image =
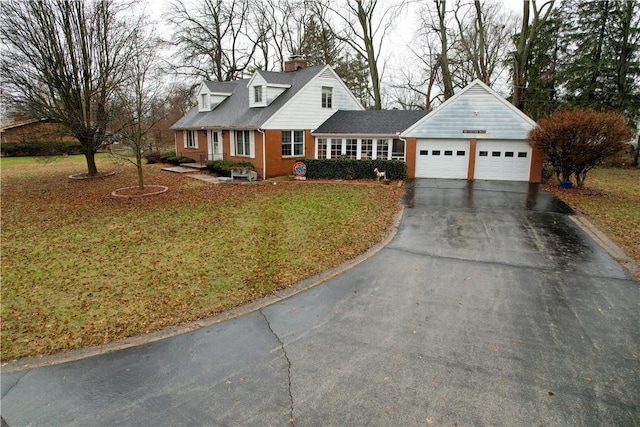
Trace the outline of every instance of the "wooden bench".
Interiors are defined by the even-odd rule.
[[[256,172],[249,168],[232,168],[231,171],[231,179],[233,183],[234,178],[246,178],[250,182],[257,180],[257,172]]]

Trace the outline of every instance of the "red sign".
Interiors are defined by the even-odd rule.
[[[298,177],[304,177],[306,173],[307,169],[305,164],[303,162],[297,161],[293,166],[293,171],[295,176]]]

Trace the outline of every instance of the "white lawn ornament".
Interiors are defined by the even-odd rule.
[[[384,180],[386,180],[386,171],[384,171],[380,172],[377,167],[376,169],[375,167],[374,171],[376,174],[376,181],[378,181],[382,178]]]

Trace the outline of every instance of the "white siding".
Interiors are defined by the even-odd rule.
[[[326,71],[321,76],[317,77],[303,88],[264,125],[264,129],[315,129],[338,110],[362,110],[361,106],[348,91],[341,82],[336,79],[330,71],[328,79]],[[323,86],[333,87],[332,102],[332,108],[321,108],[321,91]]]
[[[526,139],[534,124],[496,95],[480,85],[476,84],[454,99],[438,108],[428,115],[413,128],[406,132],[405,137],[430,138],[455,138],[498,139],[511,139],[522,140]],[[485,133],[465,133],[464,131],[485,131]]]
[[[267,105],[271,104],[276,98],[286,90],[286,88],[278,87],[274,87],[268,86],[267,88],[267,92],[266,99]]]

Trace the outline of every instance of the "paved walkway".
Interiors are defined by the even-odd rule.
[[[348,271],[286,299],[229,320],[163,340],[71,362],[2,374],[2,415],[9,425],[243,425],[366,425],[640,425],[640,284],[569,218],[567,206],[527,184],[428,180],[416,180],[408,196],[403,221],[395,238],[378,253]]]

